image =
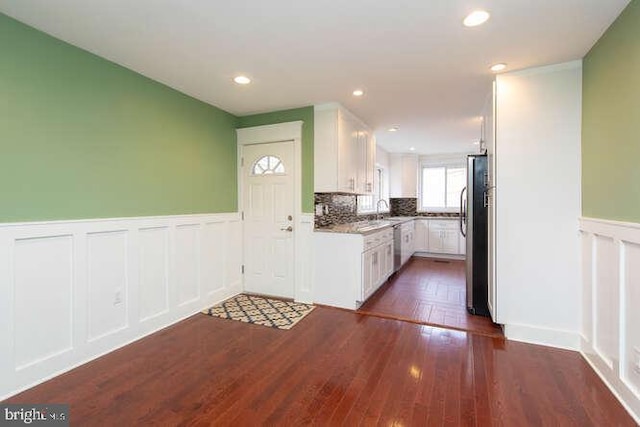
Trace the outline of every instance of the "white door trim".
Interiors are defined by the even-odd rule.
[[[294,233],[293,251],[294,273],[294,299],[297,301],[310,302],[310,289],[304,284],[305,262],[299,262],[298,258],[302,253],[306,253],[304,246],[302,223],[305,218],[302,212],[301,200],[302,182],[302,130],[303,120],[284,123],[237,129],[237,150],[238,208],[240,212],[244,212],[243,199],[243,180],[241,162],[242,147],[246,145],[270,143],[276,142],[293,141],[294,145],[294,225],[296,229]],[[245,256],[243,247],[243,264]]]

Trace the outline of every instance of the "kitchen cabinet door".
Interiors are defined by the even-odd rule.
[[[428,230],[428,252],[444,254],[460,254],[460,235],[458,224],[456,221],[450,220],[430,220]]]
[[[459,249],[458,253],[462,255],[465,255],[466,253],[466,238],[460,233],[458,233],[459,245]]]
[[[363,270],[362,277],[362,301],[366,300],[373,291],[374,282],[373,281],[373,256],[375,252],[375,249],[367,251],[362,254],[362,266]]]
[[[459,232],[456,230],[442,230],[442,253],[451,254],[459,254],[459,237],[458,239]]]
[[[428,251],[432,253],[441,253],[444,249],[444,243],[442,234],[442,230],[433,226],[433,222],[430,222],[428,230]]]
[[[362,141],[361,144],[363,148],[364,161],[363,161],[361,166],[362,170],[361,174],[362,180],[362,189],[365,194],[373,194],[374,190],[375,164],[376,147],[374,134],[366,129],[361,132]]]
[[[358,128],[356,121],[352,117],[339,111],[338,120],[338,128],[339,132],[338,141],[338,190],[348,192],[357,192],[357,180],[358,166],[361,162],[361,153]]]
[[[373,190],[373,181],[375,162],[375,141],[369,128],[355,116],[343,107],[336,104],[326,104],[314,106],[314,192],[341,192],[353,194],[370,194]]]
[[[413,254],[414,242],[413,230],[409,230],[402,233],[401,254],[401,264],[404,265],[409,259]]]
[[[383,266],[384,273],[383,278],[386,280],[393,272],[394,254],[393,241],[390,241],[383,245],[384,259],[384,268]]]
[[[428,231],[429,224],[428,220],[415,220],[415,229],[414,250],[417,252],[424,252],[429,251],[429,229]]]

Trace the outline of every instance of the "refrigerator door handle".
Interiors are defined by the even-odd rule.
[[[460,231],[463,237],[467,237],[464,229],[466,224],[466,211],[465,206],[466,204],[464,198],[464,194],[468,187],[464,187],[461,192],[460,195],[460,210],[459,223]]]

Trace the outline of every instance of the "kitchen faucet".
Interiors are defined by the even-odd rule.
[[[390,210],[389,205],[385,199],[379,199],[376,205],[376,219],[381,220],[384,214],[383,213],[381,218],[380,209],[380,202],[384,202],[384,203],[386,206],[387,210]]]

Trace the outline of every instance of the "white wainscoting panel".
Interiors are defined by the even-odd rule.
[[[169,268],[168,247],[168,227],[154,227],[139,229],[140,271],[139,294],[140,308],[139,313],[141,322],[143,322],[168,312],[169,308],[169,295],[168,272]]]
[[[175,258],[176,262],[176,270],[177,274],[176,278],[179,282],[177,288],[179,292],[178,297],[178,305],[182,306],[198,301],[200,294],[200,260],[199,253],[200,225],[194,224],[177,226],[176,231]]]
[[[594,235],[595,273],[592,283],[593,303],[593,347],[601,359],[612,369],[614,360],[617,356],[618,345],[617,340],[617,335],[620,308],[618,304],[619,298],[619,286],[611,286],[612,283],[619,283],[618,243],[614,242],[613,238],[606,236]]]
[[[242,223],[238,213],[213,214],[0,224],[0,386],[0,400],[39,383],[183,319],[242,291]]]
[[[218,294],[223,293],[226,276],[227,260],[227,248],[219,244],[227,240],[228,227],[226,222],[222,221],[216,222],[209,222],[204,225],[203,230],[201,259],[200,263],[201,267],[203,292],[206,300],[211,301],[220,300]]]
[[[622,282],[625,288],[621,290],[626,296],[624,303],[621,327],[621,338],[626,345],[623,348],[624,352],[623,359],[630,362],[623,364],[623,372],[621,372],[621,377],[623,381],[633,392],[636,396],[640,396],[640,277],[640,244],[627,242],[623,242],[623,252],[622,250],[624,268],[623,272],[624,278]]]
[[[580,223],[582,246],[583,296],[582,305],[583,311],[581,351],[584,356],[639,424],[640,421],[640,224],[586,218],[582,218]]]
[[[88,327],[89,341],[94,341],[112,333],[116,332],[127,327],[128,322],[127,313],[128,297],[127,274],[127,232],[122,230],[93,233],[87,233],[88,307],[89,323]]]
[[[72,309],[73,287],[72,265],[73,241],[70,235],[16,239],[13,251],[13,292],[14,358],[13,368],[19,371],[39,363],[45,363],[48,359],[72,350]]]

